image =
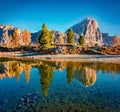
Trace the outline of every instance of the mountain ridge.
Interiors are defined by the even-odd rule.
[[[80,33],[81,34],[84,34],[85,36],[85,37],[87,44],[89,44],[93,42],[93,43],[97,43],[101,45],[106,44],[111,44],[114,36],[111,36],[107,33],[102,33],[99,28],[98,24],[96,20],[92,18],[85,18],[83,21],[79,22],[76,24],[70,27],[71,28],[73,29],[75,37],[75,43],[77,43],[79,38]],[[6,39],[10,37],[9,36],[9,35],[13,35],[13,33],[16,27],[14,27],[10,25],[0,25],[0,42],[3,43],[8,40]],[[59,42],[59,38],[63,38],[65,43],[66,43],[67,37],[66,33],[67,33],[68,30],[67,29],[65,33],[54,30],[51,30],[54,37],[54,42],[58,43]],[[39,32],[33,32],[35,33],[29,32],[31,33],[31,37],[32,43],[37,43],[38,41],[39,35],[41,30],[37,31]],[[23,31],[19,28],[18,28],[21,34]],[[5,38],[6,40],[4,41]]]

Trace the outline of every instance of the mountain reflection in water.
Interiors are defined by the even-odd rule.
[[[39,71],[40,79],[40,83],[42,88],[43,96],[46,97],[47,97],[49,88],[51,83],[53,79],[54,72],[58,70],[61,71],[66,70],[66,77],[69,84],[71,84],[73,79],[75,79],[79,81],[86,87],[88,87],[94,85],[96,81],[97,77],[97,70],[99,70],[103,72],[104,73],[113,73],[115,74],[120,72],[120,68],[119,64],[115,64],[101,63],[89,63],[71,62],[50,62],[44,61],[33,63],[28,62],[12,61],[6,61],[4,62],[0,62],[0,80],[7,78],[11,78],[16,77],[16,81],[19,82],[21,73],[24,72],[24,76],[27,84],[28,82],[29,84],[30,76],[30,72],[33,66],[37,68]]]
[[[0,112],[28,112],[34,111],[35,112],[80,112],[78,111],[87,112],[108,112],[110,111],[115,112],[119,112],[120,108],[120,81],[120,64],[98,63],[96,62],[92,63],[86,62],[88,63],[80,62],[66,62],[58,61],[54,62],[50,61],[18,61],[12,60],[6,61],[1,59],[0,64]]]

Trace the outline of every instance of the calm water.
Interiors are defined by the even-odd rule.
[[[56,112],[120,112],[120,64],[95,63],[60,62],[34,62],[30,63],[30,62],[7,61],[1,60],[0,65],[0,112]]]

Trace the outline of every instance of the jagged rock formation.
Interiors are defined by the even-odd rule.
[[[5,25],[7,26],[0,25],[0,41],[2,44],[6,44],[9,38],[9,35],[12,35],[14,31],[14,27],[13,27],[9,25]]]
[[[98,24],[95,20],[91,18],[88,18],[79,23],[71,27],[75,33],[80,34],[84,34],[86,39],[87,44],[88,43],[95,42],[93,43],[103,44],[102,34],[99,29]]]
[[[14,27],[10,25],[5,25],[7,26],[3,25],[0,25],[0,41],[1,45],[3,45],[7,46],[7,44],[11,43],[12,40],[13,42],[13,34],[16,28],[17,30],[19,35],[20,41],[19,45],[20,43],[20,45],[24,45],[23,36],[23,31],[21,29]]]
[[[63,38],[63,42],[61,42],[62,43],[66,43],[67,39],[67,35],[64,33],[57,31],[53,30],[52,32],[54,39],[55,44],[56,43],[60,43],[60,42],[59,40],[61,39],[62,40],[61,38]]]
[[[8,40],[10,35],[13,35],[13,33],[15,29],[13,26],[8,25],[4,26],[5,25],[0,25],[0,41],[2,44],[6,44]],[[19,30],[21,34],[21,32],[23,31]]]
[[[114,36],[111,36],[107,33],[101,33],[101,31],[99,29],[98,24],[94,19],[90,18],[86,18],[86,19],[79,23],[71,27],[73,29],[74,33],[74,37],[75,43],[77,43],[79,38],[80,33],[81,34],[84,34],[86,39],[86,42],[89,46],[92,43],[96,44],[97,43],[101,45],[103,44],[107,44],[110,45],[112,43],[113,39]],[[10,35],[13,35],[13,31],[14,32],[16,28],[12,26],[8,25],[4,26],[5,25],[0,25],[0,44],[3,45],[9,44],[8,41],[11,41]],[[67,41],[67,35],[68,34],[64,33],[58,31],[52,30],[53,35],[54,39],[54,42],[57,43],[66,43]],[[37,43],[38,41],[39,36],[40,32],[41,31],[37,31],[39,32],[31,33],[31,42],[33,43]],[[23,31],[21,29],[17,28],[19,30],[20,40],[20,45],[24,45],[24,43],[22,39],[23,39]]]

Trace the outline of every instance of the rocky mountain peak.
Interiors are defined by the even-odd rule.
[[[10,25],[2,25],[1,23],[0,28],[0,29],[9,30],[14,30],[14,27]]]
[[[88,26],[89,26],[92,25],[96,30],[98,28],[98,24],[96,20],[91,18],[88,18],[84,21],[87,21]],[[90,27],[88,27],[88,28],[89,28]]]
[[[87,18],[85,19],[81,22],[77,24],[75,24],[75,25],[71,27],[75,33],[80,34],[84,34],[86,39],[86,41],[89,45],[89,43],[94,43],[103,44],[102,35],[102,34],[99,29],[97,21],[91,18]]]

